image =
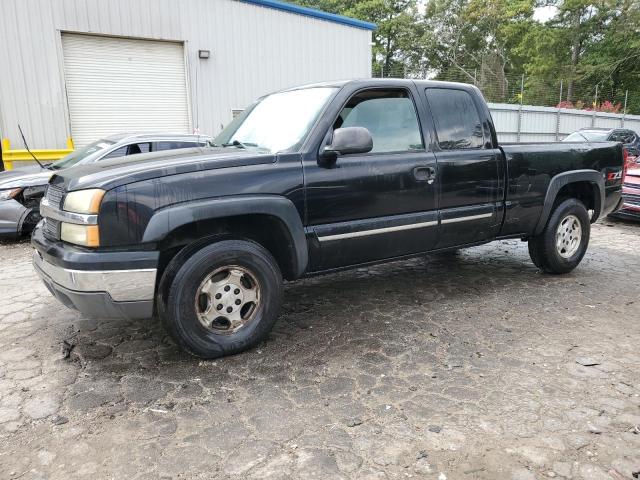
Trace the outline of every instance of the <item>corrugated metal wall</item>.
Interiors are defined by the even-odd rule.
[[[232,118],[231,110],[245,106],[260,95],[298,84],[355,77],[369,77],[371,72],[371,31],[231,0],[3,0],[0,6],[0,135],[10,139],[14,147],[22,147],[16,125],[20,122],[32,148],[63,148],[70,131],[64,84],[61,32],[65,31],[184,42],[189,84],[192,122],[202,133],[215,134]],[[211,58],[202,61],[198,58],[198,49],[211,50]]]
[[[596,127],[617,128],[627,128],[640,133],[640,116],[634,115],[626,115],[570,109],[562,109],[524,105],[488,103],[498,135],[498,140],[503,143],[522,142],[551,142],[561,140],[571,133],[582,128]]]

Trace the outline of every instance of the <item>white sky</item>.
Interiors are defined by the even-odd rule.
[[[557,7],[553,6],[546,6],[544,7],[540,7],[535,9],[533,17],[536,20],[542,23],[544,23],[553,17],[557,11]]]
[[[534,19],[542,23],[544,23],[553,17],[557,11],[557,7],[553,6],[537,7],[534,12]],[[417,3],[418,9],[420,13],[424,14],[425,9],[426,5],[426,0],[418,0]]]

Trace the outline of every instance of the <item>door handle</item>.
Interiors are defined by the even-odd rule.
[[[413,171],[414,177],[417,181],[425,181],[429,184],[433,184],[436,176],[436,171],[434,167],[419,166],[421,167],[415,167]]]

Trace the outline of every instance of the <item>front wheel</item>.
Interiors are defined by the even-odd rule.
[[[241,352],[255,345],[267,336],[279,313],[282,296],[282,276],[277,263],[268,251],[254,242],[237,240],[225,240],[208,245],[197,251],[178,267],[165,298],[159,298],[159,313],[165,327],[176,342],[189,353],[204,358],[213,358]]]
[[[568,273],[578,266],[585,254],[588,246],[590,235],[590,222],[587,210],[582,202],[576,199],[567,199],[558,204],[552,213],[544,230],[539,236],[533,237],[528,242],[530,256],[534,264],[544,272],[556,274]]]

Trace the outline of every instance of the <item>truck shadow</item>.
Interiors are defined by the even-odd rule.
[[[282,313],[267,340],[257,347],[245,353],[212,361],[203,361],[180,351],[167,335],[157,319],[145,321],[102,320],[77,318],[72,327],[67,319],[54,330],[60,345],[66,340],[70,347],[68,360],[82,370],[82,380],[68,387],[67,403],[72,410],[85,408],[81,400],[101,387],[122,405],[149,405],[164,401],[194,401],[203,392],[245,391],[278,387],[287,392],[314,385],[331,370],[353,377],[380,378],[391,369],[400,369],[403,376],[415,371],[443,371],[459,365],[472,365],[494,374],[485,359],[508,355],[518,342],[541,337],[557,329],[560,318],[564,329],[574,322],[576,330],[587,316],[597,314],[594,305],[614,300],[620,289],[619,274],[611,265],[607,248],[597,248],[574,273],[561,276],[542,275],[529,261],[525,244],[508,241],[474,248],[454,256],[429,256],[306,279],[286,284]],[[638,260],[628,255],[619,259],[620,264],[633,265]],[[565,306],[568,300],[578,307],[570,315]]]
[[[362,327],[366,324],[367,333],[399,338],[411,329],[420,329],[421,322],[432,318],[442,307],[453,308],[461,301],[466,306],[485,301],[490,295],[498,295],[506,288],[518,284],[544,288],[548,282],[563,282],[556,277],[542,277],[521,251],[516,252],[502,244],[496,244],[458,253],[454,255],[433,255],[304,279],[286,284],[282,313],[268,339],[258,348],[241,355],[220,360],[219,362],[236,364],[251,361],[258,351],[279,358],[287,356],[292,362],[297,354],[312,355],[315,347],[325,355],[337,356],[357,354],[334,346],[317,344],[317,336],[338,336],[348,343],[349,338],[357,339],[363,337]],[[102,366],[114,373],[135,370],[143,365],[147,368],[156,360],[166,367],[177,362],[182,366],[199,364],[199,360],[181,352],[166,335],[158,319],[139,321],[80,319],[74,323],[77,330],[74,340],[74,350],[80,358],[85,358],[96,368]],[[91,353],[92,345],[106,345],[112,352],[103,358]],[[389,325],[388,318],[393,318],[394,325]],[[306,344],[304,351],[299,347]]]

